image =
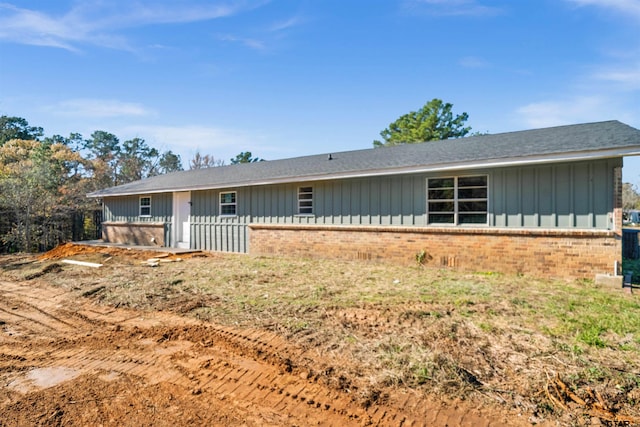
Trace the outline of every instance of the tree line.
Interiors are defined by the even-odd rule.
[[[637,187],[630,183],[623,183],[622,191],[623,207],[623,211],[636,210],[640,209],[640,194]]]
[[[183,170],[180,156],[170,151],[161,152],[139,137],[123,141],[113,134],[102,130],[94,131],[88,139],[77,133],[72,133],[67,137],[57,135],[45,136],[42,128],[30,125],[26,119],[20,117],[0,116],[0,253],[15,252],[34,252],[47,250],[65,241],[99,238],[101,214],[99,201],[87,198],[86,193],[150,177]],[[188,165],[192,169],[225,165],[223,161],[215,160],[213,156],[197,153]],[[231,164],[252,162],[263,160],[252,156],[251,152],[242,152],[231,160]]]

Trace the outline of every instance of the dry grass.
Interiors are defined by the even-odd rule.
[[[65,264],[63,271],[43,276],[50,283],[65,287],[74,287],[103,304],[147,310],[172,310],[221,324],[265,328],[279,333],[311,353],[332,361],[329,365],[313,368],[334,371],[333,377],[359,382],[362,394],[391,387],[408,387],[430,393],[497,402],[540,416],[565,417],[566,424],[577,423],[576,415],[553,404],[543,392],[549,381],[559,375],[576,395],[584,396],[595,389],[616,413],[640,417],[640,297],[614,289],[597,287],[590,281],[571,282],[544,280],[482,272],[467,274],[453,271],[352,262],[261,258],[233,255],[218,255],[162,264],[156,269],[140,265],[139,261],[116,257],[105,262],[104,268],[94,270]],[[44,269],[53,260],[42,264],[0,265],[2,276],[21,279]]]

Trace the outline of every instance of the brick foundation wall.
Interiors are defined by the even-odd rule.
[[[622,180],[622,167],[618,167],[614,169],[614,221],[614,228],[619,236],[623,235],[622,234],[623,219],[622,218],[623,209],[622,190],[623,185]]]
[[[416,263],[416,254],[425,251],[424,264],[429,266],[453,268],[468,271],[488,271],[544,277],[567,278],[594,278],[598,273],[613,274],[616,261],[621,262],[621,239],[614,231],[493,229],[382,227],[281,225],[269,224],[251,224],[249,239],[250,253],[254,255],[275,255],[347,259],[372,260],[409,265]]]
[[[102,222],[102,237],[105,242],[126,244],[144,246],[165,246],[164,235],[164,223],[141,222],[137,223],[113,222]]]

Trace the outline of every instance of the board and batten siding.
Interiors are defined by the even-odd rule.
[[[512,228],[587,229],[607,230],[613,228],[612,217],[615,202],[614,187],[614,168],[622,166],[619,158],[596,161],[469,171],[460,171],[455,173],[421,174],[311,182],[302,184],[271,185],[238,189],[238,220],[243,223],[398,226],[427,226],[426,211],[426,182],[428,178],[455,176],[488,175],[488,226]],[[297,192],[300,185],[313,187],[313,215],[297,215]]]
[[[273,185],[254,187],[238,193],[241,216],[254,223],[283,224],[346,225],[386,225],[411,226],[423,222],[426,207],[425,176],[409,175],[393,177],[378,177],[310,182],[299,184]],[[298,188],[302,187],[313,187],[313,214],[298,214]],[[244,203],[240,199],[244,194]]]
[[[191,248],[211,251],[234,252],[243,253],[248,252],[248,234],[247,225],[250,221],[246,214],[242,213],[242,206],[246,204],[241,202],[247,195],[247,188],[242,189],[191,191]],[[220,215],[219,193],[236,191],[236,204],[237,216]]]
[[[424,173],[308,182],[196,191],[191,191],[191,248],[196,249],[233,252],[249,252],[248,224],[278,224],[419,227],[427,227],[427,178],[478,175],[488,175],[488,227],[506,228],[557,229],[587,229],[608,230],[613,228],[613,214],[615,203],[615,169],[622,166],[622,159],[606,159],[595,161],[458,171],[433,174]],[[105,221],[126,222],[165,222],[166,246],[171,246],[171,232],[173,193],[152,194],[152,217],[139,217],[139,196],[109,197],[104,200]],[[313,187],[313,214],[298,214],[298,190],[300,186]],[[236,216],[220,215],[220,192],[236,191]]]
[[[158,194],[134,196],[121,196],[105,198],[103,205],[103,222],[109,222],[120,223],[124,222],[133,223],[164,223],[164,236],[165,246],[172,246],[171,232],[173,205],[173,193],[156,193]],[[147,217],[142,217],[139,215],[140,203],[140,197],[151,197],[151,216]]]
[[[496,227],[506,227],[564,229],[592,229],[605,230],[614,228],[612,215],[615,202],[614,187],[614,169],[623,165],[619,159],[529,167],[497,169],[491,172],[489,181],[490,191],[490,225]]]

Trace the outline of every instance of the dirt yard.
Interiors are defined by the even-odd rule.
[[[0,426],[218,426],[302,426],[313,425],[340,426],[481,426],[556,425],[568,422],[577,425],[629,425],[638,420],[631,415],[615,414],[605,407],[597,418],[596,406],[583,407],[586,417],[544,417],[530,405],[516,405],[493,397],[493,393],[431,393],[420,387],[379,380],[373,388],[371,367],[356,360],[336,345],[323,346],[322,334],[315,336],[316,345],[309,345],[312,328],[296,324],[282,328],[253,314],[256,302],[243,302],[246,322],[223,316],[226,298],[198,290],[166,292],[146,290],[143,296],[130,291],[126,297],[111,294],[116,285],[133,287],[155,276],[154,288],[181,286],[191,270],[200,270],[217,259],[198,254],[177,256],[113,249],[64,246],[42,257],[14,256],[0,259]],[[378,325],[382,318],[368,318],[366,313],[355,309],[343,312],[341,326],[334,324],[337,336],[346,316],[363,325]],[[99,268],[66,264],[60,259],[71,259],[104,264]],[[468,387],[482,381],[469,372],[457,371]],[[148,267],[146,260],[156,256],[157,267]],[[181,280],[171,268],[180,268]],[[358,347],[356,335],[349,344]],[[558,380],[556,390],[564,384]],[[244,273],[236,272],[236,280]]]

